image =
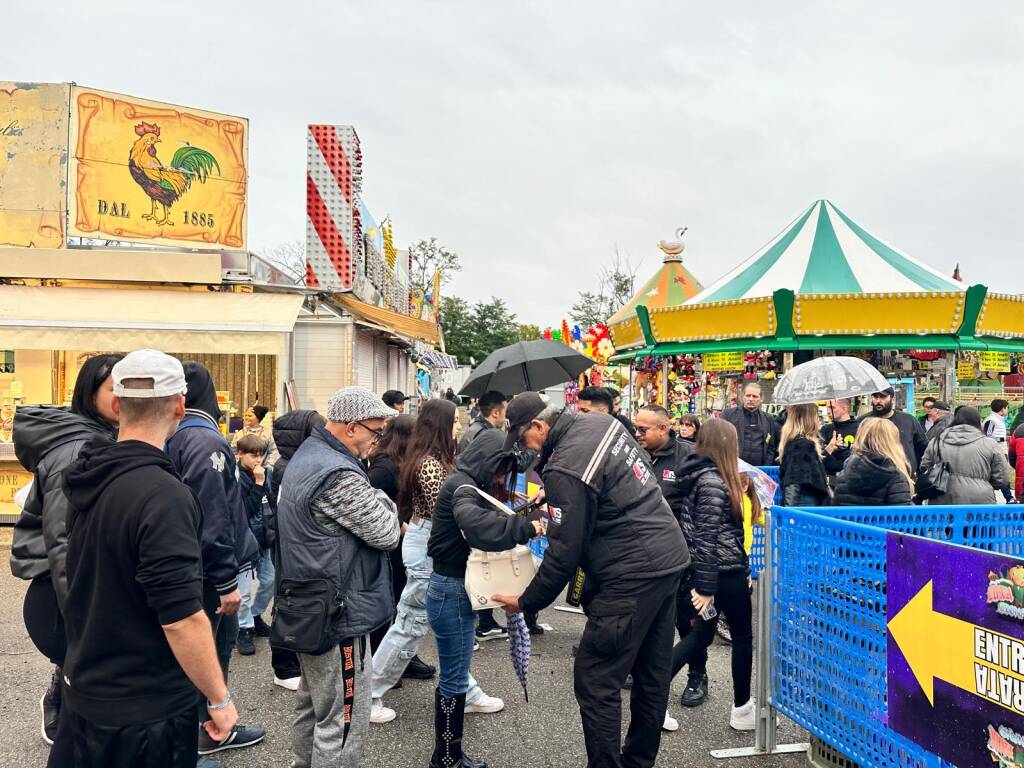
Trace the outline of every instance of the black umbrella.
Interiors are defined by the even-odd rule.
[[[520,342],[494,351],[475,369],[460,391],[460,396],[479,397],[488,391],[495,390],[510,397],[526,391],[536,391],[573,380],[593,365],[593,361],[564,344],[556,341],[543,339],[534,341]]]

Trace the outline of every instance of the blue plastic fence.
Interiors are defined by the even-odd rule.
[[[799,510],[777,507],[772,512],[772,703],[778,710],[861,765],[885,768],[925,768],[945,765],[941,760],[887,728],[886,597],[886,532],[892,530],[1014,555],[1024,552],[1024,512],[1011,505],[868,508],[838,507]]]

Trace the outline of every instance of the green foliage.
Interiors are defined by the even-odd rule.
[[[409,251],[412,263],[411,287],[423,290],[425,294],[431,294],[433,290],[434,276],[436,272],[440,272],[443,287],[453,273],[461,271],[462,267],[458,255],[438,243],[437,238],[433,237],[428,240],[422,240],[410,246]]]
[[[504,301],[493,297],[489,302],[478,302],[473,306],[460,297],[442,297],[440,321],[444,336],[446,352],[458,358],[459,362],[465,364],[478,364],[496,349],[524,340],[540,338],[540,329],[534,325],[521,325],[516,322],[516,315],[509,311]]]

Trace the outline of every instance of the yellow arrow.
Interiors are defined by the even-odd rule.
[[[888,630],[903,654],[930,703],[934,706],[934,678],[940,679],[1021,715],[1024,702],[1024,644],[1020,639],[1007,636],[933,610],[933,582],[929,581],[888,623]]]

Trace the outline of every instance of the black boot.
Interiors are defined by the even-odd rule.
[[[435,689],[435,745],[429,768],[488,768],[484,761],[474,759],[464,754],[462,750],[466,694],[450,697],[443,696],[439,689]]]
[[[424,662],[416,654],[409,662],[402,674],[401,677],[411,679],[431,679],[435,676],[437,671],[435,667]]]

